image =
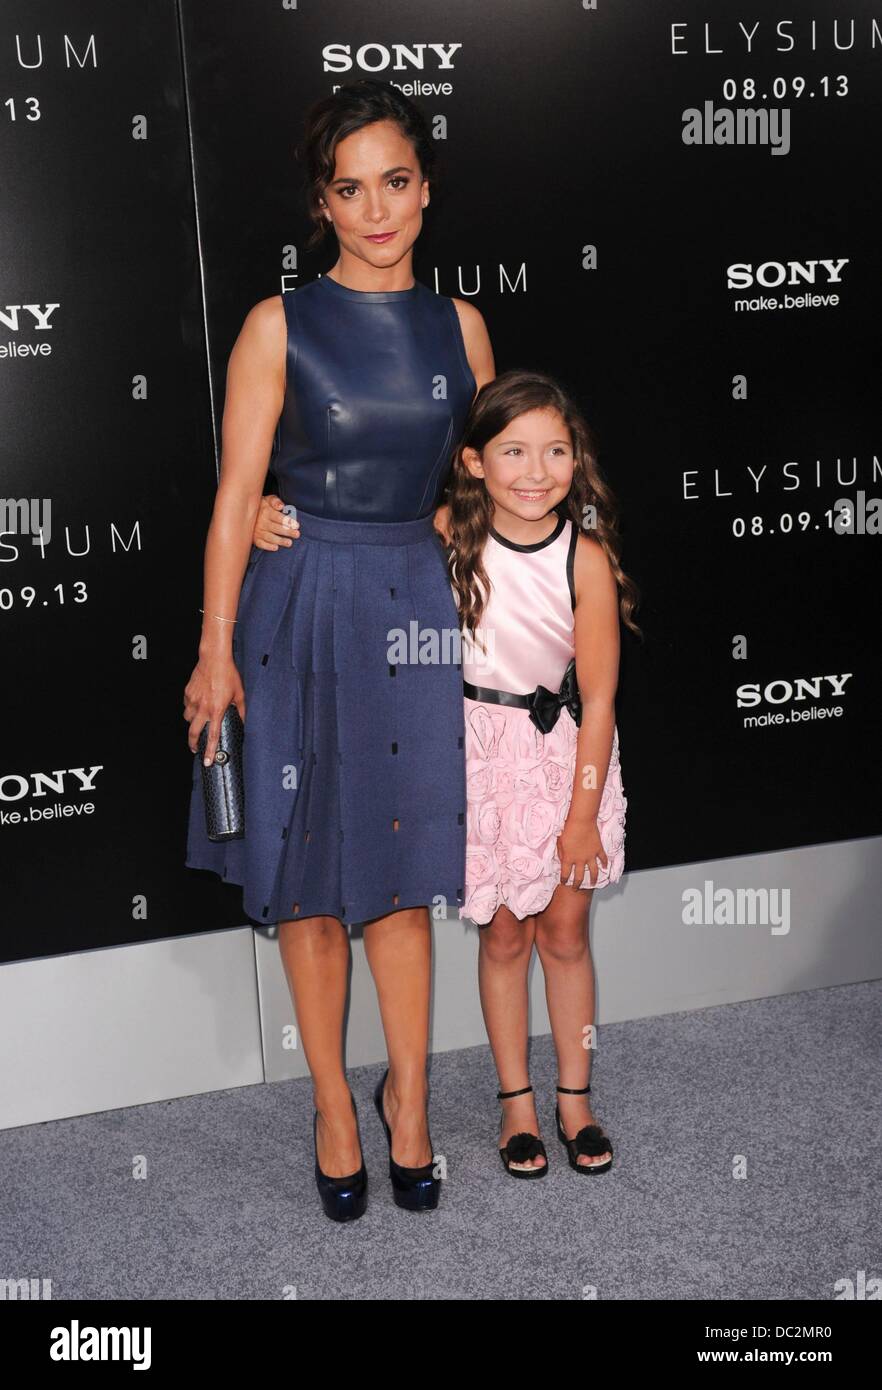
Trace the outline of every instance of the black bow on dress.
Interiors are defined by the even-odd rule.
[[[551,732],[557,722],[562,708],[567,708],[577,726],[581,723],[582,706],[577,682],[575,657],[568,664],[561,681],[559,692],[553,693],[540,684],[527,698],[530,719],[543,735]]]

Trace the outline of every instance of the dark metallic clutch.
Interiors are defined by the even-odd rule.
[[[235,704],[230,704],[222,718],[218,745],[213,763],[209,766],[202,764],[203,786],[207,835],[211,841],[222,841],[243,838],[245,833],[243,755],[244,726]],[[208,727],[207,723],[198,738],[197,754],[203,759],[207,743]]]

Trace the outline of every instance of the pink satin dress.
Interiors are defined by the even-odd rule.
[[[482,691],[483,698],[465,697],[465,740],[467,795],[466,885],[460,916],[485,926],[502,904],[521,920],[546,908],[561,878],[557,844],[570,805],[576,769],[578,728],[568,709],[563,707],[552,730],[544,734],[534,725],[527,708],[511,707],[487,698],[495,690],[525,696],[541,685],[555,694],[575,653],[573,568],[577,531],[571,520],[561,517],[549,538],[532,545],[516,545],[491,529],[482,558],[492,589],[474,640],[467,633],[463,640],[463,680]],[[610,864],[599,872],[595,888],[617,881],[624,871],[625,809],[617,727],[596,823]],[[591,888],[587,873],[579,887]]]

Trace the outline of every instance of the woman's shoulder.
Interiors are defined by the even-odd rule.
[[[450,299],[463,323],[484,323],[484,318],[477,306],[469,300],[454,296],[443,296]]]
[[[492,346],[487,326],[483,316],[477,306],[465,299],[449,296],[458,317],[463,341],[468,362],[476,383],[479,387],[496,375]]]
[[[296,297],[299,310],[315,294],[319,279],[317,279],[284,289],[279,293],[258,301],[249,312],[270,331],[278,328],[280,324],[286,322],[288,312]]]
[[[277,371],[283,374],[287,350],[287,327],[285,311],[280,294],[256,302],[247,313],[231,355],[231,361],[235,360],[237,367],[241,364],[249,372]]]
[[[457,313],[467,346],[471,338],[476,341],[483,336],[488,336],[485,320],[477,306],[468,300],[454,296],[441,296],[449,299]]]
[[[256,302],[246,314],[243,328],[247,327],[252,333],[269,338],[277,337],[285,322],[285,310],[282,294],[276,294]]]

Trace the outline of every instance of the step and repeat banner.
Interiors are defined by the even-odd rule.
[[[879,834],[878,559],[882,523],[878,343],[882,290],[878,244],[882,3],[817,1],[803,13],[724,0],[452,0],[443,8],[402,0],[371,8],[348,0],[7,0],[0,14],[0,275],[2,750],[0,756],[1,958],[11,960],[241,925],[241,890],[183,866],[191,772],[181,694],[197,657],[202,555],[216,482],[227,356],[254,302],[307,282],[333,265],[335,245],[307,255],[301,169],[293,155],[309,102],[363,75],[396,84],[427,110],[444,165],[415,252],[415,276],[439,292],[472,300],[486,317],[499,370],[520,364],[555,373],[579,398],[599,439],[601,466],[622,504],[625,567],[642,589],[643,645],[624,634],[618,720],[628,809],[627,868],[638,869]]]

